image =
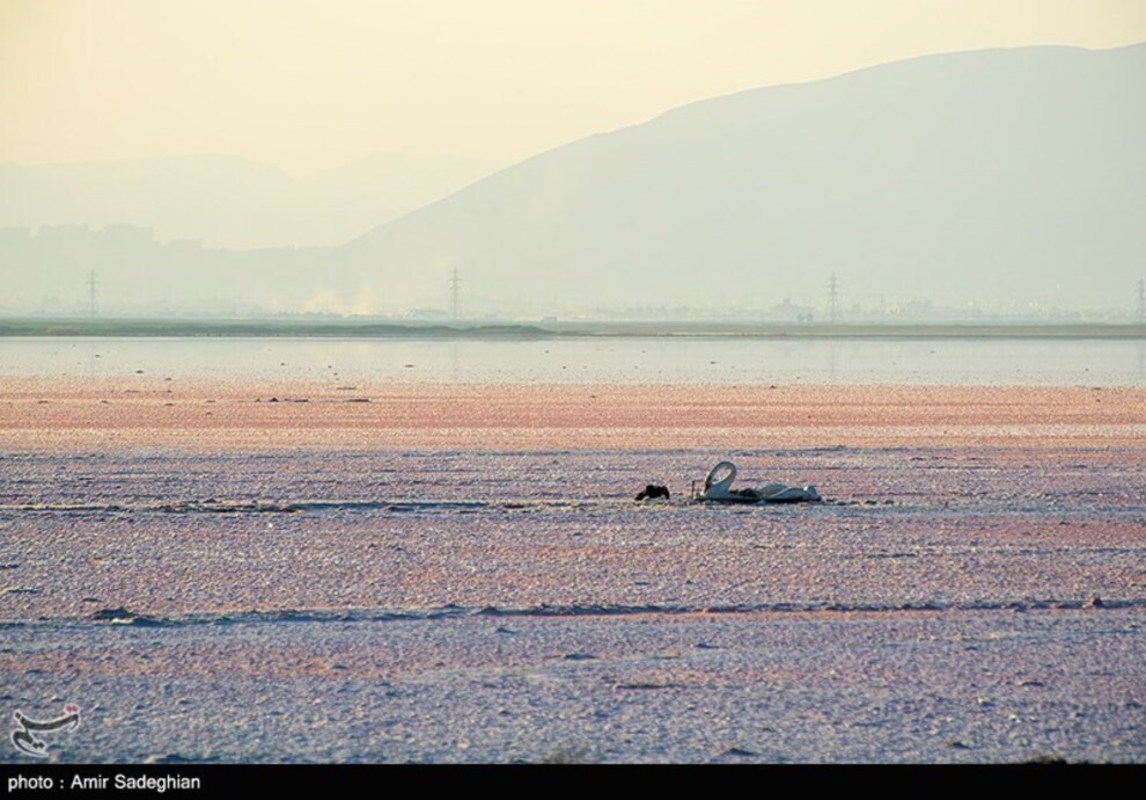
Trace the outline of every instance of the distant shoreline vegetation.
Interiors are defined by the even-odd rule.
[[[531,338],[545,338],[555,334],[551,331],[529,325],[503,324],[457,324],[385,322],[375,321],[308,321],[273,319],[221,320],[97,319],[0,319],[0,336],[45,337],[171,337],[184,338],[207,337],[238,338],[259,337],[370,338]]]
[[[251,337],[461,339],[527,340],[594,337],[703,337],[801,339],[909,338],[918,339],[1146,339],[1146,324],[1109,324],[1089,323],[1067,324],[998,323],[936,324],[752,323],[736,322],[547,322],[542,325],[505,323],[491,324],[462,321],[450,324],[359,320],[322,320],[247,319],[243,320],[78,319],[10,318],[0,320],[0,337],[160,337],[189,338],[200,337],[245,338]]]

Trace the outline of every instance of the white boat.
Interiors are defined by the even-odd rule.
[[[705,480],[703,492],[697,492],[693,484],[693,500],[704,502],[735,503],[747,504],[768,503],[817,502],[822,500],[815,486],[796,487],[775,483],[750,488],[732,489],[731,485],[737,476],[737,467],[731,461],[721,461],[709,473]]]

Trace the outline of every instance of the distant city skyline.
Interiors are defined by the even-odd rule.
[[[931,53],[1040,44],[1063,44],[1103,50],[1146,40],[1146,4],[1135,0],[901,0],[772,2],[665,0],[548,0],[539,4],[528,0],[428,0],[418,3],[227,0],[190,3],[173,0],[63,0],[47,4],[0,0],[0,162],[46,163],[196,154],[234,155],[271,163],[299,176],[343,165],[374,153],[464,156],[507,165],[586,136],[640,123],[686,103],[767,85],[810,81],[872,65]]]

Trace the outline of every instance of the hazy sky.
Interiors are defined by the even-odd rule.
[[[0,0],[0,161],[39,162],[200,153],[231,153],[273,163],[299,174],[342,164],[369,153],[456,154],[509,163],[587,135],[641,122],[690,101],[765,85],[816,79],[874,64],[935,52],[1035,44],[1067,44],[1103,49],[1146,40],[1146,0],[542,0],[26,0]]]

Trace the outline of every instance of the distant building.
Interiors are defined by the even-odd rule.
[[[789,298],[785,298],[781,303],[773,306],[767,313],[767,317],[774,321],[808,323],[815,321],[815,309],[805,306],[792,303]]]
[[[115,224],[106,226],[102,230],[102,235],[108,243],[119,246],[126,245],[148,245],[154,243],[154,232],[151,228],[127,224]]]
[[[0,229],[0,246],[20,244],[28,241],[31,237],[31,229],[24,227],[5,227]]]
[[[86,242],[92,238],[93,233],[87,224],[61,224],[57,225],[43,225],[39,227],[37,238],[44,242],[67,244]]]

